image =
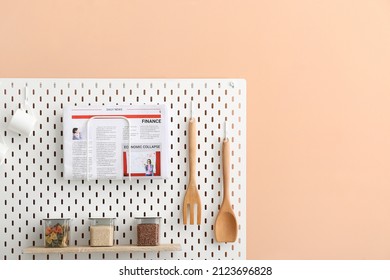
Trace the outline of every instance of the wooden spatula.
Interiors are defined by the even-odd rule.
[[[189,124],[189,163],[190,169],[188,186],[184,200],[183,207],[183,223],[187,225],[187,208],[190,207],[190,224],[193,225],[194,223],[194,211],[195,205],[197,208],[197,225],[201,224],[201,202],[197,187],[196,178],[196,159],[197,161],[196,154],[197,147],[196,140],[196,122],[195,118],[191,117]]]
[[[224,192],[222,204],[215,223],[215,236],[217,242],[235,242],[237,238],[238,233],[238,229],[237,222],[235,215],[230,202],[230,143],[229,139],[225,137],[222,147],[223,173],[223,192]]]

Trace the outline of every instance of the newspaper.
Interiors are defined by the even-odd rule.
[[[90,107],[86,108],[72,107],[65,107],[63,116],[64,130],[63,134],[64,140],[64,178],[69,179],[122,179],[131,177],[142,178],[168,178],[168,120],[166,105],[139,105],[141,106],[111,107]]]

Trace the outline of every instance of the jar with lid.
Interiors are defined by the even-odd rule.
[[[90,246],[93,247],[107,247],[114,246],[114,234],[115,222],[115,218],[90,218]]]
[[[44,231],[44,235],[45,237],[44,242],[44,246],[48,248],[53,247],[68,247],[70,238],[70,219],[66,218],[61,218],[55,219],[49,218],[51,219],[43,219]]]
[[[139,217],[135,218],[137,222],[137,245],[140,246],[155,246],[159,245],[160,233],[160,221],[161,217]]]

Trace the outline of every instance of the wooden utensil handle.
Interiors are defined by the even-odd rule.
[[[225,201],[230,203],[230,143],[229,139],[224,139],[222,149],[223,170],[223,177],[224,197],[224,203]]]
[[[196,126],[196,122],[195,118],[191,118],[189,122],[189,155],[190,175],[190,182],[195,182],[196,174],[196,164],[197,158],[196,154],[197,148],[196,138],[197,134]]]

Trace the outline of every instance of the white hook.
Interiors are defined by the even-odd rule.
[[[36,117],[33,110],[32,105],[29,100],[29,91],[27,86],[25,86],[25,93],[24,104],[23,109],[26,110],[24,111],[29,110],[29,114],[34,118],[36,118]]]
[[[228,141],[229,140],[228,137],[228,123],[229,122],[225,121],[224,126],[224,139]]]
[[[5,160],[6,156],[7,153],[9,149],[1,133],[0,134],[0,139],[3,143],[0,142],[0,165],[2,165]]]
[[[29,87],[25,86],[25,104],[29,103],[28,96],[28,88]]]
[[[190,112],[190,119],[193,119],[194,113],[194,103],[191,99]]]

